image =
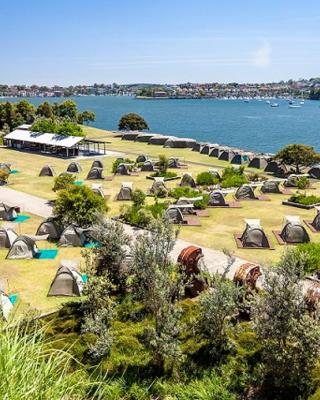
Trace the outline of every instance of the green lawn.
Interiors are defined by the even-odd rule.
[[[201,218],[202,227],[181,227],[180,235],[182,239],[215,249],[228,249],[236,255],[246,259],[264,264],[276,261],[285,247],[278,245],[272,233],[273,229],[280,230],[285,215],[298,215],[302,218],[314,219],[314,210],[303,210],[282,205],[281,201],[289,196],[275,195],[269,195],[271,201],[246,201],[241,203],[244,208],[238,209],[209,209],[210,217]],[[19,292],[21,296],[21,307],[29,307],[47,311],[52,309],[66,299],[47,299],[46,294],[61,258],[72,258],[80,259],[80,249],[59,249],[59,257],[55,260],[47,260],[15,261],[5,260],[6,250],[0,250],[0,276],[8,280],[10,292]],[[41,155],[31,154],[0,148],[0,161],[13,163],[13,169],[18,169],[20,173],[10,176],[9,187],[48,199],[55,199],[55,194],[52,190],[54,177],[38,177],[41,167],[46,164],[52,165],[58,174],[66,170],[69,161]],[[222,167],[230,164],[189,150],[181,149],[164,149],[160,146],[150,146],[146,144],[122,141],[118,138],[114,138],[108,132],[92,128],[86,128],[89,137],[112,141],[108,149],[116,151],[122,151],[128,158],[136,159],[131,153],[141,154],[146,153],[155,158],[160,154],[183,157],[186,162],[205,163]],[[234,233],[242,232],[244,228],[243,218],[259,218],[266,233],[274,246],[276,250],[245,250],[237,248],[233,237]],[[110,208],[109,215],[113,216],[119,214],[119,209],[124,202],[115,201],[115,196],[120,191],[121,182],[132,181],[135,188],[140,188],[146,192],[153,182],[146,179],[147,173],[132,177],[118,176],[111,181],[103,181],[103,187],[110,196],[108,203]],[[32,215],[32,219],[18,226],[22,233],[34,234],[41,219]],[[76,179],[85,179],[93,160],[93,158],[79,160],[83,170]],[[192,172],[195,177],[199,172],[207,170],[207,166],[189,163],[187,171]],[[105,169],[105,175],[111,175],[111,167],[115,157],[108,156],[103,158]],[[320,195],[320,183],[313,183],[314,189],[307,192]],[[320,234],[313,234],[307,229],[312,241],[320,242]],[[172,181],[166,185],[174,188],[179,181]],[[40,247],[51,247],[49,243],[40,243]],[[187,170],[177,170],[180,175]],[[95,181],[85,181],[90,186]],[[153,202],[153,198],[147,198],[149,203]],[[233,200],[230,194],[227,200]]]

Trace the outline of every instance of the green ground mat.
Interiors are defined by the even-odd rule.
[[[91,242],[86,242],[84,245],[85,248],[99,248],[101,247],[101,243],[100,242],[90,241]]]
[[[73,182],[75,183],[74,184],[79,186],[83,185],[84,181],[82,180],[77,180]]]
[[[30,216],[24,215],[25,214],[20,214],[11,222],[20,223],[24,222],[30,219]]]
[[[16,169],[14,169],[10,171],[10,174],[15,174],[20,173],[20,171]]]
[[[88,280],[88,276],[85,274],[83,274],[82,277],[83,282],[86,283]]]
[[[37,259],[53,259],[57,256],[58,252],[58,249],[42,249],[37,253],[35,254],[34,258]]]
[[[14,305],[17,301],[18,297],[18,294],[11,294],[10,296],[9,294],[9,298],[10,302]]]

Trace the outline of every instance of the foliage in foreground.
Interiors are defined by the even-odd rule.
[[[288,201],[299,204],[306,205],[312,205],[320,203],[320,197],[315,195],[308,195],[299,193],[291,196],[288,200]]]

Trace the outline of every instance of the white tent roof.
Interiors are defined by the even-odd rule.
[[[54,146],[58,146],[62,147],[71,148],[85,138],[81,137],[75,136],[67,136],[50,133],[40,133],[28,131],[29,130],[16,129],[10,133],[5,136],[5,139],[24,141],[32,143],[44,144]]]
[[[128,188],[132,189],[133,187],[133,182],[122,182],[121,184],[122,188]]]
[[[251,228],[261,228],[260,219],[246,219],[244,220],[247,225]]]
[[[284,218],[285,225],[287,223],[298,224],[302,223],[300,222],[300,218],[301,217],[297,216],[286,215]]]

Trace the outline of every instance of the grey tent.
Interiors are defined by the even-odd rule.
[[[209,197],[208,206],[214,207],[215,206],[225,206],[227,205],[223,192],[219,190],[217,190],[209,193]]]
[[[278,167],[275,173],[273,174],[277,177],[283,178],[283,177],[287,176],[289,172],[287,167],[285,165],[281,164],[282,165],[278,165]]]
[[[227,149],[222,151],[218,158],[220,160],[227,161],[231,161],[237,153],[234,151],[230,149]]]
[[[154,165],[151,160],[146,160],[141,167],[141,171],[144,172],[150,172],[154,171]]]
[[[193,148],[196,142],[194,139],[186,138],[178,138],[174,137],[167,140],[164,145],[165,148]]]
[[[89,180],[96,180],[100,179],[103,180],[104,178],[103,172],[103,168],[93,167],[92,167],[89,172],[86,179]]]
[[[123,140],[134,141],[140,133],[141,132],[135,131],[128,131],[123,134],[121,139]]]
[[[215,146],[211,148],[209,152],[209,157],[214,157],[219,158],[220,155],[223,150],[219,147],[221,146]]]
[[[103,199],[105,198],[105,194],[103,190],[102,184],[92,184],[91,186],[91,190],[97,195],[103,198]]]
[[[49,165],[45,165],[41,170],[39,174],[39,176],[54,176],[56,175],[54,169]]]
[[[61,229],[57,221],[57,218],[51,217],[50,217],[45,220],[41,222],[37,230],[36,235],[48,235],[48,239],[53,240],[59,240],[59,239],[61,235]]]
[[[190,186],[188,187],[194,188],[196,187],[196,183],[191,174],[189,173],[185,173],[182,177],[181,181],[179,185],[182,186]]]
[[[271,161],[270,160],[264,169],[264,172],[275,173],[276,173],[278,169],[280,164],[276,161],[272,160]]]
[[[128,164],[127,164],[122,163],[118,165],[116,172],[116,174],[123,175],[130,175],[130,170],[129,172]]]
[[[68,247],[82,247],[85,243],[87,240],[85,233],[87,230],[81,228],[73,224],[72,224],[65,228],[61,235],[59,242],[59,246]]]
[[[9,174],[11,171],[11,165],[7,163],[0,163],[0,170],[2,170]]]
[[[13,229],[4,227],[0,227],[0,248],[10,248],[18,236],[16,232]]]
[[[32,259],[39,251],[36,242],[40,238],[36,238],[31,236],[23,235],[19,235],[12,244],[10,248],[6,258],[9,259]],[[48,236],[43,236],[43,240],[44,239]]]
[[[320,164],[319,164],[312,166],[308,172],[309,176],[312,178],[316,179],[320,179]]]
[[[242,243],[243,247],[262,248],[269,248],[270,246],[267,238],[260,224],[260,220],[246,219],[245,222],[246,222],[246,226],[244,231],[240,239]]]
[[[238,200],[245,199],[255,199],[254,189],[249,185],[247,185],[245,184],[238,188],[235,194],[235,198]]]
[[[240,165],[249,163],[250,159],[250,156],[248,154],[242,153],[237,153],[239,154],[235,154],[233,158],[230,160],[231,164],[233,164]]]
[[[98,160],[94,160],[92,164],[91,168],[102,168],[103,170],[104,166],[103,163],[101,162],[103,161],[96,159]]]
[[[168,168],[180,168],[180,163],[178,158],[170,157],[168,161]]]
[[[317,231],[320,231],[320,214],[319,209],[315,217],[311,223],[312,227]]]
[[[81,275],[78,269],[78,262],[71,261],[67,260],[61,260],[61,262],[54,279],[52,282],[47,296],[80,296],[82,292],[83,288],[83,280]]]
[[[171,136],[157,135],[155,135],[150,138],[148,143],[154,145],[164,145],[167,140],[171,138]]]
[[[166,187],[164,182],[164,178],[155,178],[153,183],[150,189],[150,194],[160,197],[166,197],[168,193],[168,189]]]
[[[210,174],[215,178],[219,180],[221,180],[221,178],[220,174],[218,170],[213,168],[210,168],[209,171]]]
[[[197,142],[196,142],[193,147],[192,150],[193,151],[198,152],[202,153],[201,152],[203,148],[206,144],[205,143]]]
[[[83,170],[82,169],[79,163],[77,162],[72,162],[68,165],[67,170],[67,172],[72,173],[79,173]]]
[[[196,202],[198,200],[202,200],[204,196],[200,196],[196,198],[187,198],[183,197],[179,198],[175,204],[175,205],[179,206],[179,208],[183,214],[196,214],[196,210],[194,208],[194,202]]]
[[[121,188],[117,196],[117,200],[123,201],[125,200],[127,201],[132,200],[132,196],[133,186],[132,182],[124,182],[121,184]]]
[[[150,139],[155,135],[151,133],[140,133],[135,139],[135,141],[140,142],[148,143]]]
[[[280,236],[284,242],[289,243],[305,243],[310,242],[310,238],[306,230],[300,221],[300,218],[295,216],[286,216],[283,228],[280,234]]]
[[[280,181],[276,181],[270,180],[268,181],[264,181],[262,186],[261,188],[261,192],[264,193],[281,193],[279,186],[280,185]]]
[[[1,219],[6,221],[10,221],[14,220],[17,216],[17,207],[11,206],[8,205],[4,203],[0,203],[0,217]]]
[[[283,185],[286,187],[297,187],[298,182],[299,178],[299,176],[292,174],[284,181]]]
[[[169,222],[173,224],[181,224],[185,221],[184,220],[181,210],[177,207],[171,206],[166,210],[165,215],[165,217],[168,218]]]
[[[211,146],[213,145],[208,144],[204,144],[200,150],[201,155],[202,154],[209,155],[210,152],[213,147]]]
[[[262,156],[254,156],[250,161],[248,165],[248,167],[253,168],[261,169],[265,169],[267,166],[270,159]]]
[[[142,154],[140,154],[136,159],[136,163],[142,163],[146,161],[148,160],[146,159],[148,159],[146,155]]]

